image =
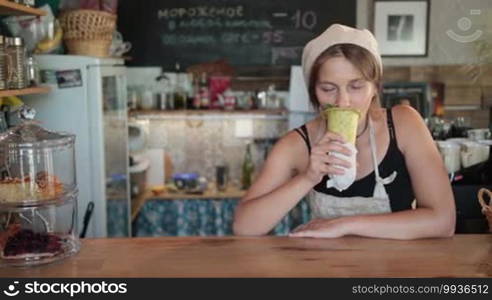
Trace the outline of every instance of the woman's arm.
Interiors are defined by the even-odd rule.
[[[236,209],[234,218],[233,229],[235,235],[263,235],[268,233],[302,198],[309,190],[312,186],[310,181],[304,176],[300,174],[292,178],[293,173],[296,168],[296,161],[303,152],[306,157],[308,152],[297,148],[299,148],[295,139],[301,137],[295,137],[296,132],[291,132],[280,140],[271,150],[265,163],[260,173],[252,185],[242,199]]]
[[[341,137],[328,132],[313,148],[310,156],[306,146],[297,133],[291,132],[281,139],[272,149],[258,177],[242,199],[236,209],[233,226],[233,230],[236,235],[262,235],[266,234],[308,193],[310,189],[320,181],[324,174],[344,172],[334,167],[334,163],[347,166],[347,162],[343,162],[332,156],[328,157],[325,152],[330,151],[348,152],[336,143],[330,143],[335,140],[340,141]],[[332,163],[331,167],[324,163]]]
[[[398,106],[393,109],[398,145],[405,157],[405,162],[411,178],[412,185],[417,201],[417,209],[377,215],[366,215],[347,217],[331,220],[317,219],[296,230],[293,236],[331,237],[347,235],[355,235],[380,238],[409,239],[432,237],[448,237],[453,235],[455,227],[455,203],[450,183],[442,159],[428,130],[418,113],[413,109],[407,106]]]

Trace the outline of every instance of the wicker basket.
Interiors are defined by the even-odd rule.
[[[489,190],[485,188],[481,188],[478,193],[478,199],[480,204],[482,208],[482,213],[485,215],[488,222],[489,230],[490,233],[492,233],[492,192]],[[487,202],[484,198],[484,194],[487,194],[489,199],[489,204],[487,204]]]
[[[70,54],[104,57],[108,56],[114,30],[116,26],[116,15],[102,11],[90,10],[73,10],[63,13],[60,17],[60,21],[64,34],[63,38]]]

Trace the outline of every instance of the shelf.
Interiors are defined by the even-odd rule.
[[[8,90],[0,90],[0,97],[15,96],[25,95],[34,94],[40,94],[49,93],[51,89],[48,87],[33,87],[29,88],[22,89]]]
[[[288,111],[284,109],[260,109],[256,110],[236,110],[232,111],[222,110],[134,110],[129,112],[129,116],[139,119],[187,119],[212,120],[235,119],[247,118],[256,119],[275,119],[282,120],[287,118]]]
[[[130,113],[131,115],[136,114],[136,115],[155,114],[178,115],[195,115],[216,114],[270,114],[275,115],[284,114],[288,111],[284,109],[266,109],[244,110],[227,110],[209,109],[207,110],[132,110]]]
[[[4,0],[0,0],[0,15],[27,15],[42,16],[46,15],[46,12],[42,10],[30,7]]]

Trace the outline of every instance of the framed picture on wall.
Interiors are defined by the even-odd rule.
[[[386,108],[390,108],[396,105],[407,105],[411,106],[421,114],[423,118],[427,118],[431,116],[435,113],[435,109],[431,92],[430,85],[425,82],[389,82],[383,84],[383,88],[381,98],[381,105]]]
[[[429,1],[398,1],[376,0],[374,3],[374,33],[379,45],[381,56],[427,56],[429,16]]]

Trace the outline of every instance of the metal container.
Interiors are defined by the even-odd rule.
[[[0,35],[0,90],[6,89],[7,87],[6,76],[7,78],[7,67],[6,65],[7,61],[5,57],[6,57],[5,44],[5,37]]]
[[[21,89],[27,87],[25,58],[26,59],[24,43],[21,37],[14,37],[12,38],[6,38],[6,43],[7,73],[7,84],[8,88],[13,89]]]

